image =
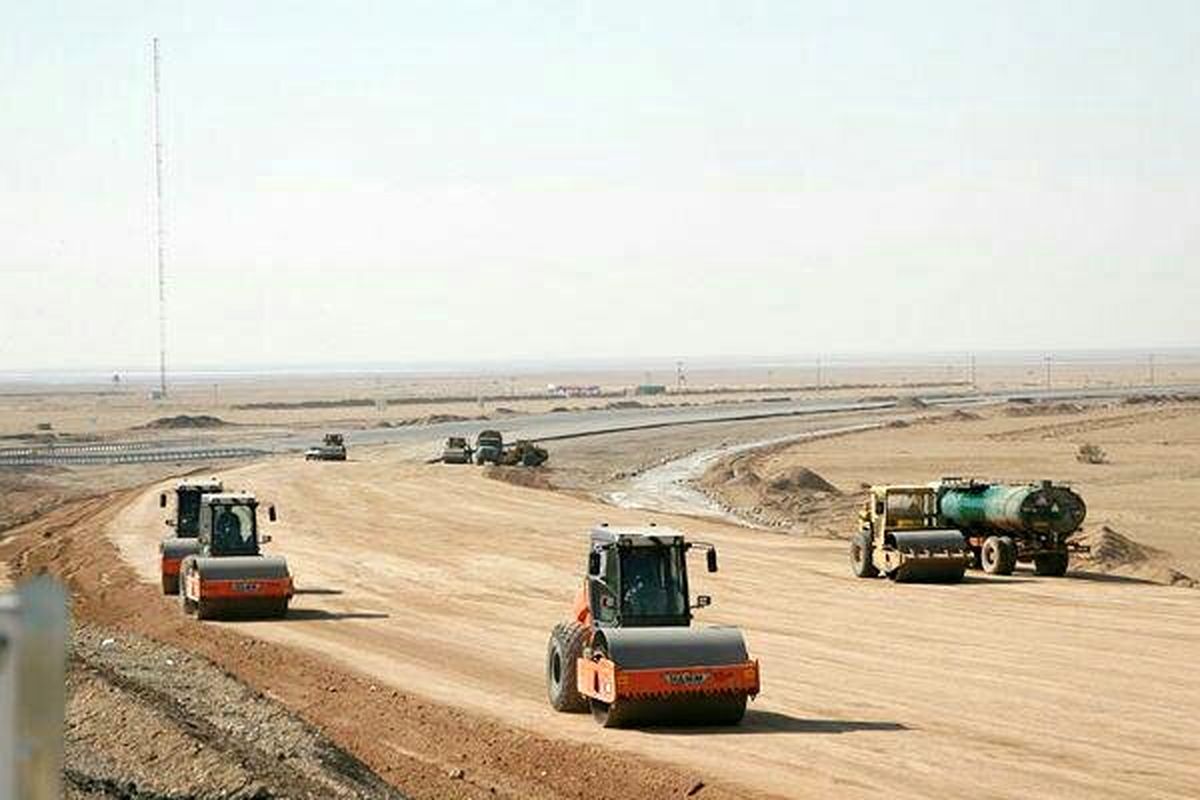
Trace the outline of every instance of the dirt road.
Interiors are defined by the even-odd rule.
[[[583,568],[585,530],[597,521],[640,522],[649,517],[571,496],[489,481],[469,467],[405,465],[383,451],[355,464],[270,462],[223,474],[227,485],[252,489],[281,508],[272,549],[287,556],[302,590],[288,621],[213,624],[315,652],[380,685],[420,695],[555,739],[593,743],[658,759],[748,791],[799,797],[1029,797],[1195,797],[1200,783],[1200,685],[1193,676],[1200,653],[1200,592],[1111,578],[975,578],[960,586],[899,586],[851,579],[842,543],[755,532],[720,524],[660,516],[656,521],[701,533],[721,548],[722,572],[712,577],[698,570],[694,590],[716,598],[704,622],[740,624],[762,665],[765,689],[740,729],[711,731],[599,731],[589,717],[554,714],[545,703],[542,670],[547,632],[567,609]],[[146,492],[115,517],[107,530],[144,581],[156,582],[156,543],[164,528],[154,492]],[[385,744],[395,732],[382,728],[357,732]]]

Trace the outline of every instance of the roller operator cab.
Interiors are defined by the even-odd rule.
[[[852,571],[857,577],[868,578],[882,574],[897,582],[956,582],[961,580],[972,557],[964,537],[959,530],[944,527],[938,510],[938,495],[936,489],[923,485],[872,486],[860,514],[860,530],[851,538],[850,557]]]
[[[191,479],[179,482],[174,489],[175,503],[175,516],[164,523],[174,530],[160,542],[160,563],[161,583],[164,594],[174,594],[178,592],[180,566],[183,559],[200,551],[198,538],[201,499],[202,495],[218,493],[224,489],[221,481],[215,478],[205,479]],[[168,508],[168,494],[164,492],[159,495],[160,508]]]
[[[606,728],[642,724],[737,724],[744,715],[747,699],[759,693],[758,662],[749,658],[741,631],[732,627],[692,627],[693,611],[708,606],[712,600],[703,594],[690,603],[687,555],[694,548],[705,549],[708,571],[717,572],[717,553],[711,545],[687,541],[681,533],[656,527],[617,529],[601,525],[591,531],[585,582],[577,596],[571,618],[555,627],[548,644],[546,669],[549,701],[557,711],[590,711]]]
[[[180,570],[180,596],[184,611],[205,619],[221,615],[248,615],[283,616],[294,593],[292,580],[284,558],[262,554],[261,545],[270,541],[270,537],[259,533],[258,500],[251,493],[237,492],[206,495],[201,498],[198,535],[199,551],[183,560]],[[267,519],[272,522],[277,518],[274,506],[268,506]]]

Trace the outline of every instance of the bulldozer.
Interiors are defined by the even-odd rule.
[[[283,557],[263,555],[260,546],[270,541],[270,535],[259,534],[257,520],[258,502],[254,495],[246,492],[223,492],[203,495],[200,500],[198,533],[199,551],[184,558],[180,567],[179,597],[185,614],[195,613],[199,619],[241,615],[284,616],[294,592],[293,581]],[[278,517],[272,504],[267,510],[268,521],[274,522]]]
[[[322,445],[308,449],[305,454],[306,460],[334,461],[345,461],[348,457],[343,435],[339,433],[328,433],[324,435]]]
[[[882,574],[897,582],[960,582],[974,557],[962,533],[958,530],[944,527],[938,510],[938,490],[928,485],[888,485],[871,487],[860,514],[860,529],[850,540],[850,558],[853,574],[861,578],[872,578]]]
[[[512,445],[504,449],[500,463],[511,466],[539,467],[549,459],[548,451],[529,440],[518,440]]]
[[[160,569],[163,594],[172,595],[178,593],[180,565],[184,557],[199,552],[200,546],[198,538],[199,528],[200,502],[202,495],[222,492],[223,488],[221,481],[215,478],[205,479],[190,479],[179,482],[174,489],[175,499],[175,518],[165,520],[165,524],[173,528],[173,533],[160,541]],[[159,506],[165,509],[169,503],[166,491],[159,494]]]
[[[711,605],[710,596],[698,595],[694,605],[689,602],[687,555],[692,548],[705,548],[708,572],[717,572],[717,550],[710,544],[687,541],[682,533],[654,526],[618,529],[602,524],[591,530],[586,579],[577,595],[570,618],[554,627],[547,646],[546,675],[549,702],[556,711],[585,713],[590,710],[595,720],[604,727],[647,725],[737,725],[743,718],[748,700],[760,692],[759,664],[749,657],[742,632],[736,627],[692,627],[693,611]]]
[[[487,463],[499,465],[503,456],[504,448],[502,434],[498,431],[489,429],[481,432],[477,435],[474,453],[475,463],[481,465]]]

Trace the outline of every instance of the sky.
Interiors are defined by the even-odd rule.
[[[168,358],[172,365],[419,363],[865,352],[1193,346],[1200,326],[1200,5],[1193,2],[566,2],[9,3],[0,15],[0,369],[136,368],[158,363],[151,39],[161,38]]]

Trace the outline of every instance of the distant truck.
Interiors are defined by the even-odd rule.
[[[347,453],[342,433],[326,433],[322,445],[308,449],[305,454],[306,460],[336,461],[346,461]]]
[[[474,451],[475,463],[481,465],[487,463],[500,464],[503,457],[504,446],[502,434],[496,430],[484,430],[477,435]]]
[[[442,463],[453,464],[469,464],[472,462],[473,450],[465,437],[457,436],[452,436],[447,438],[443,451],[442,458]]]

